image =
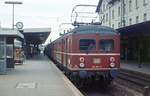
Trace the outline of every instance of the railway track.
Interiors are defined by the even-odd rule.
[[[139,92],[143,94],[145,95],[143,96],[150,96],[150,75],[141,73],[139,72],[137,72],[125,69],[121,69],[118,77],[116,80],[116,82],[121,83],[123,85],[133,89],[134,90]]]
[[[98,89],[100,90],[91,89],[87,89],[89,90],[80,90],[82,94],[83,93],[84,96],[112,96],[107,88],[107,90]]]
[[[87,87],[78,88],[81,92],[81,94],[82,92],[84,96],[112,96],[110,91],[111,87],[107,87],[103,85],[100,81],[93,81],[92,85],[88,85]]]

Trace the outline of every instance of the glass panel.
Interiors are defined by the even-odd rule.
[[[100,40],[99,44],[100,48],[99,46],[100,50],[100,51],[105,52],[110,52],[114,50],[114,40]]]
[[[81,51],[86,51],[95,50],[96,46],[95,44],[95,40],[91,39],[81,39],[80,42],[80,46],[79,44],[80,48]]]
[[[11,44],[9,45],[7,45],[6,54],[7,54],[7,58],[13,58],[13,45]]]
[[[0,42],[4,42],[4,37],[0,36]]]
[[[14,47],[18,47],[21,48],[22,46],[22,42],[16,39],[14,39]]]
[[[15,48],[14,56],[14,60],[21,60],[22,58],[21,48]]]
[[[4,54],[4,44],[0,43],[0,59],[4,59],[5,55]]]

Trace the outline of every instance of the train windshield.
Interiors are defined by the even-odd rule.
[[[80,39],[80,41],[79,45],[80,51],[87,52],[91,52],[89,51],[95,50],[96,46],[96,43],[94,39]]]
[[[112,52],[114,49],[114,40],[100,40],[99,43],[99,47],[101,52]]]

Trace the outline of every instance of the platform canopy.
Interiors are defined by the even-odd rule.
[[[25,38],[26,44],[34,44],[35,45],[44,43],[50,34],[51,32],[51,28],[27,28],[29,29],[24,29],[23,32]]]
[[[0,35],[3,36],[15,37],[19,37],[23,39],[24,37],[22,33],[17,30],[13,30],[9,28],[0,28]]]
[[[150,21],[145,21],[147,22],[144,22],[132,25],[117,29],[120,33],[122,37],[123,36],[128,36],[129,37],[142,35],[143,36],[150,36]]]

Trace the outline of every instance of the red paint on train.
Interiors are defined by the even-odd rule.
[[[67,73],[71,74],[74,72],[76,72],[76,74],[80,74],[81,71],[85,71],[88,78],[88,72],[89,72],[95,75],[98,71],[101,75],[101,72],[105,72],[107,73],[102,73],[102,75],[108,75],[112,77],[114,73],[110,73],[118,70],[120,67],[120,37],[118,33],[113,29],[111,28],[98,25],[83,25],[85,26],[80,26],[74,29],[70,32],[65,34],[61,37],[56,40],[50,44],[49,48],[46,49],[51,51],[50,52],[48,51],[47,53],[54,61],[58,63],[59,66]]]

